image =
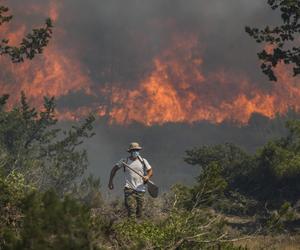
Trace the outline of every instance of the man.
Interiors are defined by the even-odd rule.
[[[125,206],[128,213],[128,217],[134,218],[135,216],[138,218],[142,217],[144,196],[146,189],[145,184],[153,174],[152,168],[146,159],[142,158],[139,153],[142,148],[138,143],[134,142],[129,145],[128,151],[130,155],[127,159],[122,159],[115,165],[111,171],[109,183],[108,187],[112,190],[114,187],[113,183],[113,179],[116,173],[119,169],[123,170],[125,178],[125,185],[124,190]],[[122,163],[124,162],[131,168],[129,168]]]

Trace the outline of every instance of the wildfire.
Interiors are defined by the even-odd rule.
[[[28,60],[20,64],[13,64],[9,59],[4,56],[0,57],[0,64],[2,69],[0,73],[1,84],[0,85],[0,93],[7,93],[11,95],[8,103],[9,109],[18,102],[20,91],[24,91],[32,104],[38,107],[42,105],[44,96],[50,96],[61,97],[77,91],[84,91],[87,95],[91,95],[91,81],[88,75],[88,70],[84,68],[74,55],[74,53],[67,54],[66,51],[62,51],[56,44],[51,42],[49,46],[42,55],[40,55],[31,61]],[[29,30],[31,29],[22,24],[20,27],[4,26],[1,27],[1,35],[9,39],[10,44],[17,46]],[[56,21],[59,17],[58,6],[54,2],[51,2],[48,15]],[[28,8],[34,12],[42,12],[42,6],[34,5],[34,6]],[[7,30],[13,30],[10,32]]]
[[[259,89],[244,76],[239,76],[222,70],[216,73],[215,72],[205,75],[202,72],[201,67],[204,62],[198,57],[194,58],[193,50],[199,51],[197,48],[197,40],[195,36],[185,37],[183,38],[177,38],[173,40],[172,46],[159,56],[154,59],[154,70],[140,83],[136,89],[131,90],[118,88],[112,90],[112,109],[109,114],[111,121],[121,124],[128,124],[132,122],[136,122],[143,123],[149,126],[156,124],[163,124],[169,122],[176,122],[193,123],[199,121],[207,121],[215,123],[221,123],[225,121],[232,121],[241,124],[246,124],[254,113],[258,113],[270,118],[274,118],[277,113],[284,114],[290,107],[299,110],[300,103],[299,99],[300,95],[300,90],[297,84],[297,78],[293,78],[287,73],[289,72],[284,65],[279,65],[276,71],[278,75],[279,81],[268,91]]]
[[[205,62],[202,58],[203,49],[196,34],[174,32],[174,36],[170,40],[170,45],[152,60],[153,68],[147,75],[132,87],[128,88],[120,83],[116,84],[111,83],[97,91],[97,80],[92,80],[89,75],[89,71],[80,61],[76,53],[71,50],[61,50],[55,38],[44,53],[33,60],[20,64],[13,64],[5,57],[0,58],[0,64],[2,69],[0,73],[0,93],[12,93],[9,104],[10,108],[18,102],[20,90],[24,90],[31,103],[38,107],[42,105],[43,96],[54,96],[58,98],[77,92],[83,92],[87,96],[94,97],[93,102],[88,106],[81,106],[74,110],[64,107],[60,107],[57,114],[60,119],[77,120],[91,112],[95,112],[100,117],[107,116],[111,123],[126,124],[137,122],[150,126],[154,124],[175,123],[192,123],[202,121],[208,121],[214,123],[221,123],[225,121],[232,121],[239,124],[246,124],[254,113],[258,113],[273,119],[277,113],[284,114],[292,107],[298,112],[300,108],[300,91],[298,78],[292,78],[285,65],[279,65],[276,70],[278,81],[268,89],[258,88],[259,84],[253,84],[247,76],[228,71],[224,68],[213,72],[205,72],[204,68]],[[10,32],[11,28],[1,27],[1,32],[7,36],[12,44],[17,44],[30,28],[23,25]],[[58,20],[60,5],[55,1],[51,1],[46,16],[51,16],[53,20]],[[44,7],[35,5],[30,8],[31,12],[45,14]],[[55,32],[64,40],[64,31],[58,28]],[[107,103],[103,103],[103,96],[106,96]]]

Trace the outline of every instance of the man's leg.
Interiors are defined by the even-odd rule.
[[[141,218],[143,214],[144,200],[144,192],[136,192],[135,194],[135,198],[137,203],[136,216],[137,218]]]
[[[127,210],[128,216],[128,217],[133,218],[135,217],[135,212],[134,214],[135,209],[135,205],[134,190],[127,188],[124,189],[125,206]]]

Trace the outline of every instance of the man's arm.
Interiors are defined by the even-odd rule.
[[[152,169],[151,167],[148,171],[147,169],[147,175],[143,177],[144,182],[146,182],[152,177],[153,173]]]
[[[117,171],[120,169],[119,166],[115,165],[111,171],[110,176],[108,187],[112,190],[114,187],[113,183],[113,179]]]

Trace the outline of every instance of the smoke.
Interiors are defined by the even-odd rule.
[[[10,108],[18,101],[20,90],[24,90],[32,104],[40,107],[43,95],[56,96],[59,117],[63,120],[81,119],[93,110],[99,117],[96,126],[97,136],[86,145],[90,154],[91,168],[93,172],[106,178],[111,165],[123,154],[124,150],[131,141],[138,141],[145,145],[145,155],[157,170],[159,174],[154,177],[165,187],[178,180],[190,182],[196,170],[186,166],[182,159],[185,150],[197,145],[219,143],[229,141],[237,143],[252,151],[272,136],[284,133],[283,124],[278,126],[263,117],[275,118],[278,113],[284,115],[291,108],[297,111],[300,105],[300,94],[298,78],[291,78],[284,66],[278,67],[279,82],[271,85],[260,71],[256,53],[260,48],[244,31],[245,25],[261,27],[269,23],[277,24],[281,18],[269,8],[266,1],[232,0],[137,0],[87,0],[83,1],[75,0],[33,0],[23,1],[11,0],[2,2],[10,7],[15,17],[10,24],[0,27],[1,37],[8,37],[13,44],[17,44],[23,36],[33,28],[41,25],[46,17],[50,16],[54,21],[55,26],[53,38],[43,54],[33,60],[17,65],[12,64],[8,58],[2,57],[0,61],[0,93],[11,93]],[[264,123],[269,124],[270,134],[266,128],[265,134],[259,132]],[[256,121],[264,120],[257,126]],[[241,124],[246,127],[235,127]]]
[[[91,111],[95,111],[100,117],[104,116],[109,117],[111,123],[129,124],[135,121],[149,125],[170,122],[198,122],[203,120],[218,123],[228,120],[243,124],[247,123],[254,112],[272,118],[278,113],[285,113],[290,106],[298,110],[299,102],[282,101],[282,96],[278,94],[277,87],[270,86],[260,72],[256,56],[257,46],[244,32],[244,25],[260,26],[261,23],[276,22],[274,12],[268,9],[267,4],[260,1],[190,1],[186,2],[181,0],[127,1],[114,0],[110,1],[45,1],[32,0],[22,3],[13,0],[8,3],[17,17],[13,25],[3,32],[15,45],[27,31],[39,23],[48,15],[55,21],[55,31],[53,40],[42,56],[38,60],[25,63],[23,67],[12,65],[3,59],[1,63],[5,69],[5,75],[1,76],[3,83],[0,91],[11,93],[21,89],[25,91],[34,104],[41,105],[43,95],[56,95],[60,110],[59,115],[62,119],[79,119]],[[291,94],[289,87],[279,87],[286,90],[283,96]],[[11,98],[11,105],[16,102],[16,98]],[[281,81],[280,86],[287,84]],[[276,107],[279,102],[282,106]]]
[[[271,139],[286,135],[285,122],[287,118],[300,118],[292,113],[287,117],[278,117],[272,121],[259,115],[254,115],[247,126],[240,127],[236,127],[226,123],[215,125],[210,123],[204,122],[194,125],[169,123],[162,126],[156,125],[149,127],[136,123],[126,127],[115,125],[109,125],[102,121],[97,121],[97,125],[95,128],[96,136],[89,140],[84,146],[88,150],[90,165],[89,171],[95,175],[101,178],[103,190],[107,191],[107,187],[110,171],[113,165],[120,159],[129,156],[126,151],[131,141],[138,141],[143,147],[141,153],[150,163],[154,170],[153,180],[159,185],[161,190],[165,191],[176,183],[181,183],[190,185],[195,182],[195,177],[199,175],[200,171],[199,167],[186,164],[183,159],[186,156],[185,151],[196,146],[207,145],[211,145],[229,142],[239,145],[248,152],[252,153],[259,147]],[[122,170],[117,173],[115,181],[115,194],[121,195],[122,187],[124,183]],[[111,192],[103,192],[105,196],[111,196]]]

